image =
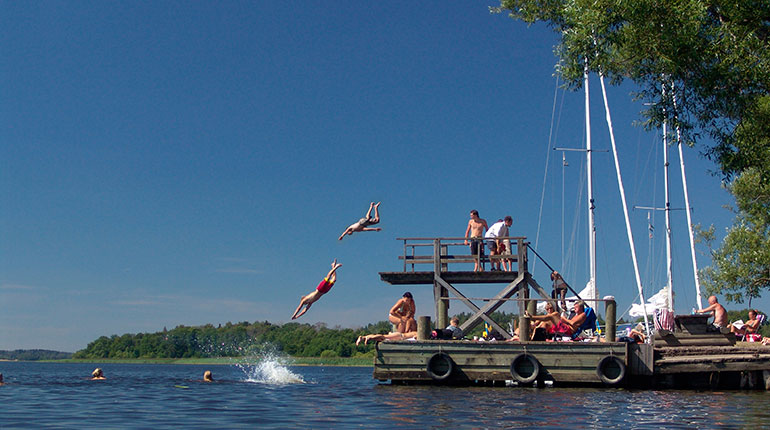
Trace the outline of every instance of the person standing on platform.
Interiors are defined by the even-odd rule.
[[[562,307],[562,310],[566,312],[567,308],[565,299],[566,297],[568,287],[561,274],[557,271],[553,271],[550,277],[553,282],[553,298],[558,300]]]
[[[487,244],[490,250],[490,256],[501,255],[501,251],[503,243],[503,240],[497,238],[504,237],[508,237],[509,233],[509,228],[512,224],[512,216],[507,216],[502,220],[500,220],[492,225],[486,232],[485,237],[487,240]],[[501,270],[501,260],[494,260],[490,259],[491,271]]]
[[[332,263],[331,268],[326,277],[322,280],[314,291],[302,297],[300,302],[292,317],[292,320],[298,318],[308,311],[312,304],[318,300],[331,289],[336,281],[336,270],[343,265],[338,263],[336,259]],[[300,312],[300,309],[304,306],[306,307]]]
[[[480,218],[477,210],[470,210],[470,217],[464,237],[465,237],[465,245],[470,245],[471,254],[478,257],[474,263],[474,272],[484,271],[483,261],[484,253],[484,247],[482,241],[485,232],[488,228],[486,220]]]

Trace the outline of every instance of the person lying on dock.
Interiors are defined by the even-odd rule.
[[[300,302],[292,317],[293,320],[298,318],[308,311],[313,303],[317,301],[330,290],[336,281],[336,270],[343,265],[338,263],[336,259],[331,263],[331,269],[323,280],[319,284],[315,290],[308,294],[302,297]],[[306,307],[300,311],[300,310],[304,306]]]
[[[398,332],[393,332],[386,334],[371,334],[358,337],[356,341],[356,345],[358,345],[363,341],[365,345],[370,341],[378,342],[392,340],[407,340],[417,338],[417,334],[416,330],[411,332],[402,333]]]
[[[717,297],[712,295],[708,298],[709,306],[706,308],[697,310],[697,313],[713,313],[714,319],[712,326],[717,330],[718,330],[727,326],[727,313],[725,309],[722,305],[718,303]]]
[[[388,318],[390,322],[394,325],[396,332],[404,333],[407,332],[416,331],[417,325],[415,318],[416,308],[411,292],[405,292],[403,295],[390,310]]]
[[[738,325],[735,323],[730,324],[730,328],[731,332],[737,335],[741,335],[752,334],[757,333],[760,323],[760,322],[757,318],[757,311],[751,309],[748,313],[749,317],[748,321],[742,324],[743,325]]]
[[[371,201],[369,209],[365,216],[355,223],[350,225],[340,236],[338,240],[342,240],[345,235],[351,235],[355,232],[362,231],[380,231],[382,228],[369,228],[369,226],[379,223],[380,220],[379,215],[378,208],[381,202],[375,203]],[[370,216],[373,209],[374,209],[375,214],[373,218]]]

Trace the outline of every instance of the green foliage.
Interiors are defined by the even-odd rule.
[[[236,357],[265,354],[276,350],[292,356],[303,357],[345,358],[352,357],[373,357],[373,344],[365,345],[354,345],[358,336],[371,333],[386,333],[390,331],[390,323],[384,320],[357,330],[340,328],[330,329],[323,324],[310,325],[293,322],[282,325],[274,325],[266,321],[250,323],[243,322],[216,327],[210,324],[196,327],[179,326],[171,330],[164,329],[163,332],[116,335],[109,337],[103,336],[88,344],[86,348],[75,353],[72,357],[76,359],[136,359],[226,357]]]
[[[757,169],[750,168],[733,181],[729,188],[736,199],[737,213],[733,226],[728,229],[725,237],[717,249],[711,249],[715,236],[713,227],[707,230],[700,229],[699,237],[707,243],[711,251],[712,265],[700,271],[704,286],[709,294],[723,294],[727,301],[741,303],[761,296],[762,291],[770,289],[770,182],[763,182]]]
[[[705,152],[720,164],[724,175],[728,178],[750,166],[761,166],[762,161],[736,146],[737,124],[756,115],[761,98],[770,92],[770,52],[767,48],[770,37],[770,2],[763,0],[725,0],[717,2],[700,0],[503,0],[495,12],[507,11],[510,17],[530,23],[543,22],[560,35],[560,41],[555,49],[558,59],[557,71],[571,89],[582,87],[584,70],[608,76],[615,84],[629,78],[641,88],[636,97],[650,103],[650,107],[645,113],[649,127],[660,127],[665,118],[670,125],[677,125],[686,142],[694,142],[702,131],[714,138],[716,144]],[[763,125],[762,121],[752,121],[757,125]]]
[[[33,361],[42,360],[55,360],[68,359],[72,357],[72,353],[38,349],[28,349],[26,350],[18,349],[13,351],[0,350],[0,359],[7,360]]]

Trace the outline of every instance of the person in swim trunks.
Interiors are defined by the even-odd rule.
[[[484,246],[482,240],[484,233],[488,228],[486,220],[480,218],[477,210],[470,210],[470,217],[464,237],[465,237],[465,245],[470,245],[471,254],[475,256],[478,255],[478,259],[474,263],[474,271],[484,271],[483,261],[484,255]]]
[[[303,296],[299,304],[292,317],[293,320],[298,318],[308,311],[312,304],[317,301],[330,290],[336,281],[336,270],[342,266],[339,262],[338,264],[336,258],[331,265],[331,269],[323,280],[319,284],[316,289],[307,295]],[[302,309],[303,305],[306,308]]]
[[[378,208],[381,202],[375,203],[371,201],[369,209],[365,216],[355,223],[350,225],[340,236],[338,240],[342,240],[345,235],[351,235],[355,232],[362,231],[380,231],[382,228],[369,228],[369,226],[379,223],[380,220],[379,215]],[[374,211],[374,217],[370,217],[373,209]]]

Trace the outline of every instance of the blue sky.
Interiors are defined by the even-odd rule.
[[[389,308],[406,289],[381,283],[377,272],[399,270],[400,237],[462,236],[470,208],[491,222],[508,214],[514,217],[513,233],[535,239],[540,225],[537,250],[566,273],[568,282],[578,286],[587,282],[585,203],[579,200],[582,154],[568,153],[562,189],[561,153],[549,147],[580,147],[584,141],[582,93],[556,92],[552,31],[488,13],[489,2],[449,2],[438,6],[409,2],[301,2],[2,2],[0,46],[0,324],[0,349],[39,348],[75,351],[101,335],[156,331],[180,325],[250,321],[287,322],[300,297],[313,289],[336,256],[343,264],[337,285],[299,321],[353,327],[385,319]],[[632,125],[642,105],[631,101],[632,86],[610,87],[610,100],[629,205],[663,205],[659,137]],[[615,294],[623,311],[637,295],[610,154],[595,155],[600,295]],[[695,223],[715,224],[722,233],[732,218],[721,206],[731,201],[696,149],[685,150]],[[645,211],[631,212],[645,285],[664,285],[663,213],[656,214],[656,241],[649,246]],[[674,212],[677,311],[688,312],[694,302],[684,212]],[[363,215],[370,201],[382,201],[382,232],[358,234],[337,242],[340,231]],[[594,147],[609,148],[598,82],[591,80]],[[431,287],[413,286],[419,314],[432,314]],[[672,179],[672,207],[684,207],[677,179]],[[467,296],[494,295],[488,287],[468,286]],[[535,277],[544,285],[548,273],[538,264]],[[449,312],[465,311],[458,302]],[[567,249],[562,253],[562,223]]]

